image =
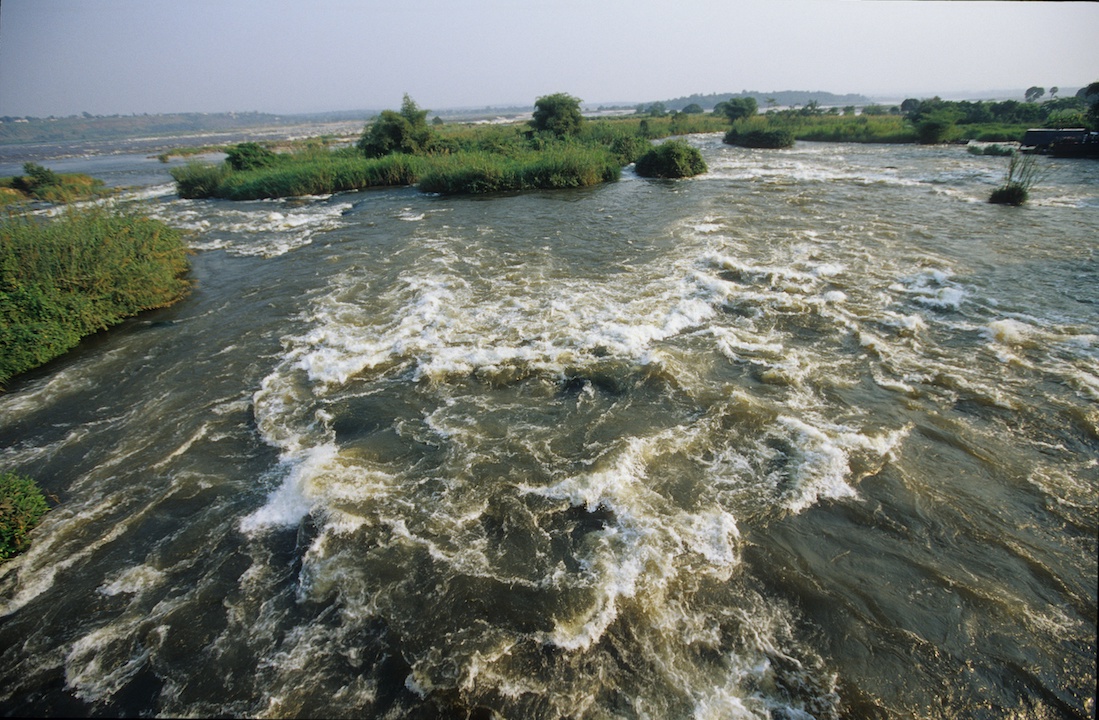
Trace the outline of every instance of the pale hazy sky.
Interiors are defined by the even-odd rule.
[[[293,112],[396,108],[407,91],[423,108],[531,104],[538,96],[565,91],[591,104],[665,100],[694,93],[805,90],[897,97],[923,97],[1030,87],[1079,87],[1099,79],[1099,2],[943,2],[887,0],[3,0],[0,4],[0,116],[232,111]]]

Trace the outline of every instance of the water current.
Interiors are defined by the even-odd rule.
[[[91,715],[554,718],[1095,718],[1099,494],[1099,162],[1039,159],[1044,178],[1022,209],[986,204],[1007,163],[952,147],[801,144],[785,152],[724,147],[717,136],[693,136],[711,170],[689,181],[644,181],[627,168],[619,182],[584,190],[473,198],[432,197],[407,188],[263,202],[186,201],[175,196],[164,166],[136,155],[66,161],[142,182],[126,196],[190,234],[195,290],[186,300],[89,339],[68,356],[12,382],[0,399],[0,466],[36,478],[55,500],[28,553],[0,566],[0,707],[6,715]]]

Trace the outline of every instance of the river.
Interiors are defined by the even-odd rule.
[[[1095,718],[1099,495],[1099,163],[1038,158],[1044,177],[1022,209],[986,204],[1007,160],[966,154],[965,148],[801,143],[787,152],[735,149],[711,135],[693,136],[711,170],[689,181],[645,181],[627,169],[619,182],[588,189],[489,197],[432,197],[407,188],[262,202],[180,201],[163,165],[136,155],[69,159],[64,170],[113,173],[147,212],[189,232],[195,289],[186,300],[90,338],[71,354],[12,382],[0,399],[0,467],[34,477],[55,500],[26,554],[0,566],[0,709],[8,715],[606,718]]]

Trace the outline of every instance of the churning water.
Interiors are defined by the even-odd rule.
[[[57,500],[26,555],[0,566],[0,706],[8,714],[578,718],[1095,718],[1099,424],[1099,163],[1041,159],[1045,176],[1028,206],[1008,209],[983,202],[1004,173],[1004,159],[971,156],[962,149],[800,143],[791,151],[749,151],[695,136],[711,171],[688,181],[623,180],[591,189],[484,198],[434,198],[408,188],[256,203],[177,200],[166,183],[133,192],[151,213],[193,233],[195,292],[184,301],[91,339],[69,356],[16,381],[0,399],[0,465],[38,479]]]

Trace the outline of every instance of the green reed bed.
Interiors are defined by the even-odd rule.
[[[226,164],[215,165],[194,163],[172,170],[180,197],[191,198],[213,197],[233,200],[248,200],[321,194],[377,187],[410,185],[414,183],[426,164],[426,159],[418,156],[396,154],[376,159],[369,159],[332,153],[325,155],[314,154],[304,157],[291,157],[273,166],[235,172]]]
[[[376,159],[337,156],[307,159],[289,162],[272,167],[229,174],[216,188],[213,196],[233,200],[245,200],[323,194],[376,187],[412,185],[423,169],[425,157],[396,154]]]
[[[612,152],[602,146],[566,145],[539,151],[530,151],[516,157],[487,152],[466,152],[432,158],[428,168],[419,179],[418,186],[422,192],[446,194],[472,194],[586,187],[619,179],[621,164]]]
[[[49,361],[77,345],[81,338],[118,323],[144,310],[166,306],[183,296],[191,286],[185,276],[189,266],[186,249],[179,232],[163,223],[124,209],[103,207],[71,208],[51,219],[12,213],[0,219],[0,382]]]

